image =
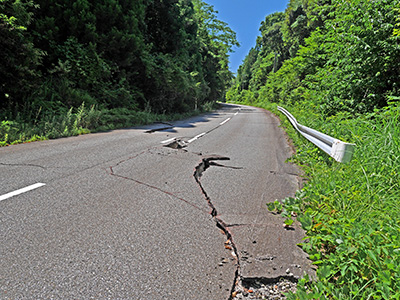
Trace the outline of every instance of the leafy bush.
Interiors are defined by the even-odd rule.
[[[309,181],[302,191],[298,193],[296,198],[290,198],[283,201],[282,210],[288,215],[298,215],[298,219],[307,233],[307,241],[302,244],[303,249],[307,251],[314,263],[319,266],[317,273],[318,281],[309,283],[305,278],[299,285],[299,291],[288,298],[293,299],[400,299],[400,234],[398,196],[400,192],[400,130],[398,126],[400,119],[400,106],[392,103],[391,106],[357,118],[347,118],[344,114],[324,120],[320,118],[310,118],[311,112],[299,114],[302,109],[289,108],[301,123],[337,137],[344,137],[357,145],[353,160],[347,164],[336,163],[324,153],[306,141],[291,129],[289,131],[299,147],[298,152],[294,159],[297,163],[301,164],[309,177]]]

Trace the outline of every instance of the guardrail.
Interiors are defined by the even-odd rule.
[[[278,105],[278,110],[282,112],[288,119],[296,130],[311,142],[317,146],[322,150],[339,162],[344,163],[351,161],[354,152],[355,144],[347,143],[341,141],[330,136],[308,127],[302,125],[298,123],[296,119],[285,109],[279,106]]]

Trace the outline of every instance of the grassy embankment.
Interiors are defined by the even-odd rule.
[[[302,245],[318,268],[316,282],[311,283],[305,278],[299,282],[299,289],[296,295],[289,295],[289,299],[400,299],[400,204],[400,105],[392,102],[389,107],[366,115],[355,116],[344,113],[324,119],[315,114],[312,107],[285,107],[297,118],[298,122],[344,141],[357,144],[352,161],[346,164],[337,163],[295,131],[284,115],[278,112],[275,104],[262,103],[250,104],[268,109],[279,115],[284,126],[297,147],[297,154],[291,159],[303,168],[308,179],[306,186],[293,198],[284,199],[282,207],[270,203],[269,209],[279,209],[287,219],[286,223],[290,224],[291,215],[297,215],[297,219],[307,232],[308,239]]]
[[[197,110],[181,114],[157,114],[147,111],[135,111],[122,108],[114,109],[100,109],[95,106],[87,107],[83,104],[78,108],[66,110],[44,112],[40,110],[31,114],[21,114],[12,120],[4,118],[0,120],[0,147],[9,145],[57,138],[110,130],[148,124],[155,122],[166,122],[181,119],[214,109],[216,104],[211,102],[205,104]]]

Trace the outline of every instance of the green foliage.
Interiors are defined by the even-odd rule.
[[[324,116],[333,115],[340,111],[359,113],[369,112],[387,105],[388,96],[398,95],[399,91],[400,50],[398,46],[399,38],[396,29],[398,21],[398,1],[358,1],[336,0],[331,1],[291,0],[284,14],[285,18],[283,22],[274,14],[267,16],[260,29],[262,34],[257,43],[259,49],[257,61],[247,59],[239,69],[237,79],[229,94],[229,99],[238,99],[243,89],[250,90],[259,98],[288,104],[308,102],[317,107]],[[269,39],[269,34],[275,30],[280,33],[283,40],[283,46],[273,48],[274,42]],[[274,67],[271,68],[271,58],[274,57]],[[246,69],[245,76],[240,73]],[[251,78],[251,84],[247,84],[249,78]]]
[[[398,24],[397,22],[393,31],[393,34],[396,36],[400,36],[400,8],[395,8],[394,10],[397,15],[397,16],[396,20],[397,18]]]
[[[186,112],[196,110],[207,102],[224,99],[226,87],[231,83],[232,75],[228,68],[229,54],[237,43],[235,34],[226,24],[218,19],[213,7],[199,0],[176,0],[132,1],[110,0],[96,2],[85,0],[36,1],[22,0],[18,1],[0,0],[0,40],[2,44],[2,62],[0,66],[0,106],[3,115],[12,120],[18,117],[24,122],[30,122],[31,112],[43,108],[43,111],[54,110],[56,114],[62,115],[71,107],[77,109],[83,104],[100,106],[110,110],[124,108],[131,110],[144,110],[160,113]]]
[[[345,1],[335,1],[335,17],[326,23],[327,30],[325,42],[334,41],[329,50],[329,59],[324,68],[315,74],[314,79],[321,89],[327,91],[324,99],[315,99],[323,104],[328,114],[334,114],[338,109],[359,112],[366,112],[386,105],[387,95],[396,95],[399,91],[398,86],[399,66],[400,62],[399,57],[398,37],[393,37],[393,29],[395,22],[394,5],[393,1],[352,1],[351,5]]]
[[[279,214],[282,212],[282,206],[281,202],[280,202],[277,200],[273,201],[275,202],[271,202],[267,203],[267,206],[269,211],[273,211]]]
[[[285,12],[285,19],[281,30],[284,41],[290,57],[294,57],[296,55],[297,51],[304,41],[310,34],[309,29],[307,25],[308,21],[304,6],[303,7],[302,1],[291,0],[289,3],[288,7]]]
[[[33,22],[31,10],[36,6],[33,1],[20,0],[22,1],[2,0],[0,3],[0,42],[1,46],[0,71],[0,110],[16,111],[25,104],[24,97],[31,90],[36,88],[35,81],[40,75],[38,68],[44,53],[32,43],[32,39],[26,28]]]

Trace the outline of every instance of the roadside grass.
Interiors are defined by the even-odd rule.
[[[216,104],[211,102],[205,104],[197,110],[181,114],[157,114],[147,111],[130,110],[125,108],[107,109],[101,109],[94,105],[87,107],[84,103],[76,109],[72,108],[68,110],[54,111],[41,111],[40,109],[32,115],[20,114],[12,121],[0,116],[0,147],[21,143],[34,142],[34,141],[52,139],[90,133],[117,129],[148,124],[155,122],[164,122],[182,119],[202,113],[216,108]]]
[[[294,130],[284,115],[278,112],[275,104],[261,103],[253,103],[249,105],[261,106],[281,116],[282,124],[297,147],[297,153],[291,160],[301,166],[306,174],[308,181],[304,188],[297,193],[296,197],[284,199],[282,205],[275,203],[268,204],[269,210],[279,210],[286,219],[285,223],[290,225],[294,215],[308,234],[301,246],[309,255],[314,264],[318,266],[317,273],[317,280],[311,282],[307,276],[299,281],[297,294],[288,294],[288,299],[400,299],[400,154],[400,105],[392,102],[389,107],[365,115],[355,116],[343,113],[324,119],[316,114],[318,110],[306,106],[286,107],[301,123],[342,140],[356,144],[356,149],[352,161],[346,164],[338,163],[305,139]]]

